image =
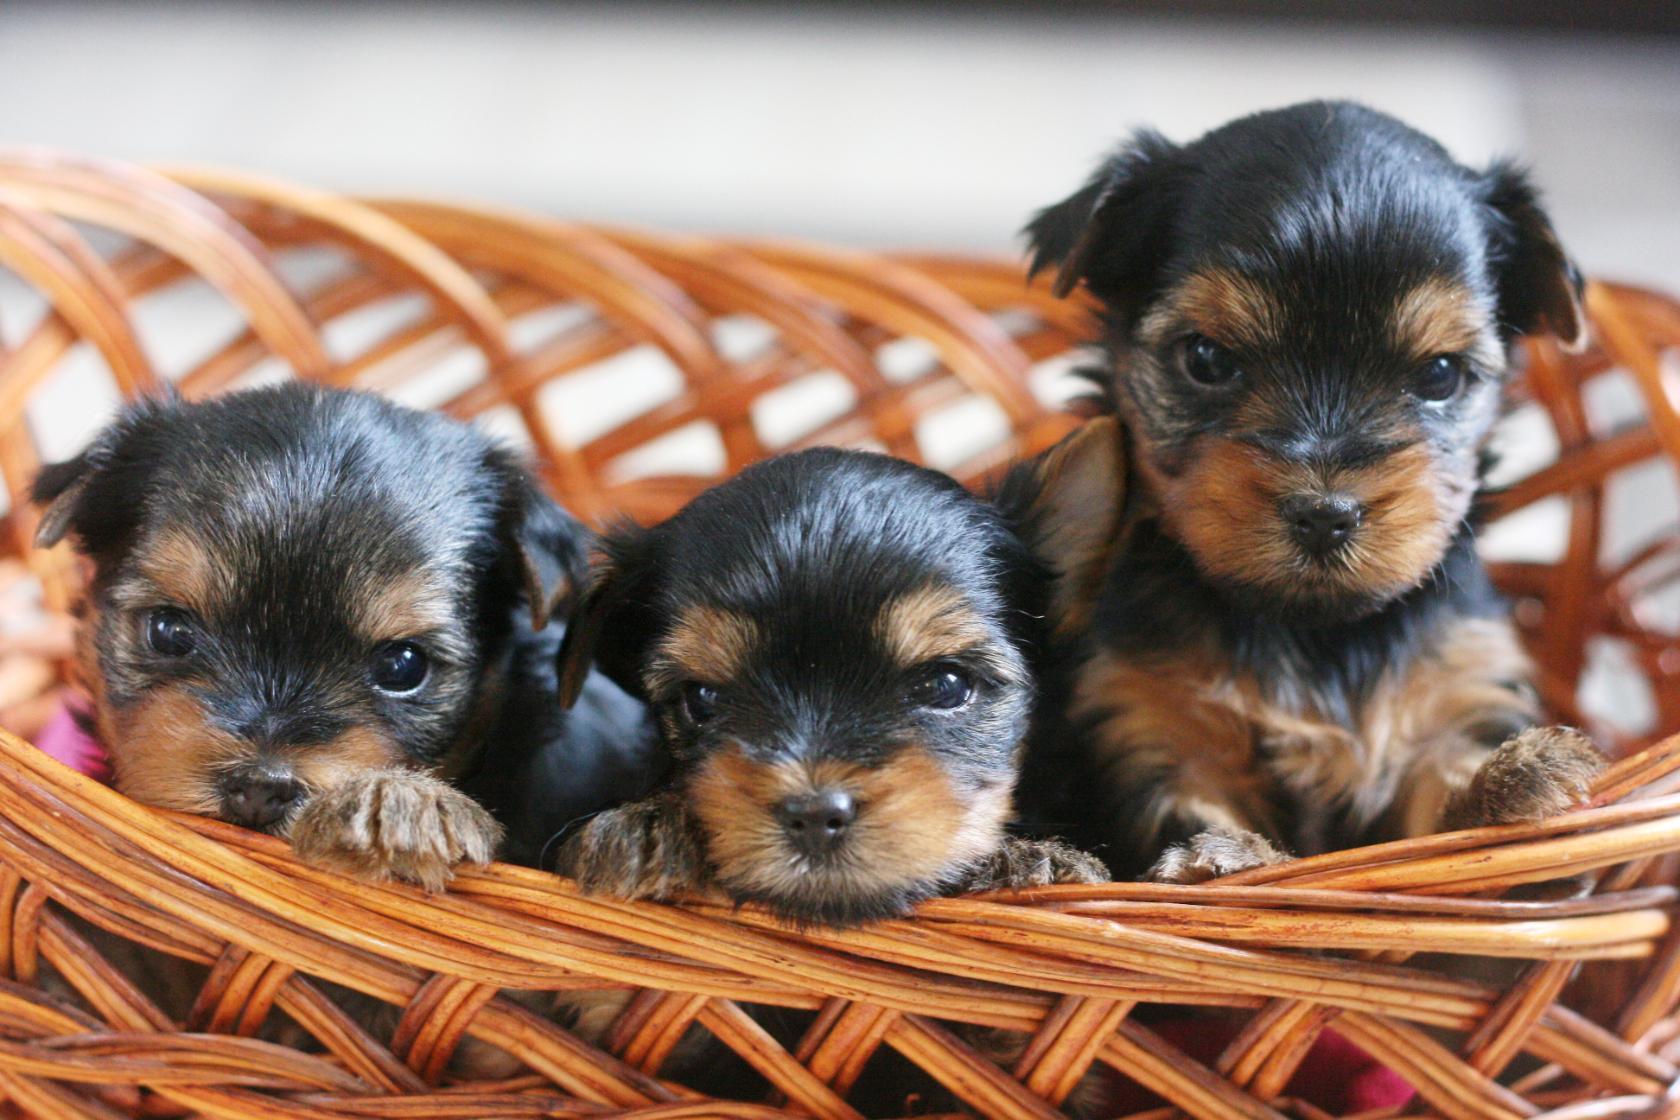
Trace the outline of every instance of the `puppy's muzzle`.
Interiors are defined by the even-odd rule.
[[[790,843],[808,858],[829,855],[843,845],[857,816],[857,807],[853,797],[836,788],[788,797],[775,807],[775,815]]]
[[[1294,494],[1279,501],[1279,514],[1286,524],[1291,538],[1304,553],[1314,559],[1327,559],[1349,546],[1357,534],[1364,516],[1364,508],[1358,500],[1346,494]]]
[[[303,797],[304,788],[288,769],[262,765],[237,768],[222,776],[218,783],[223,818],[241,826],[262,831],[270,830],[283,821]]]

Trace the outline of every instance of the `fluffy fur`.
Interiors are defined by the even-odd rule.
[[[514,457],[468,426],[363,394],[293,384],[193,403],[164,398],[131,404],[78,458],[42,470],[34,494],[46,506],[38,543],[72,535],[95,569],[80,627],[79,671],[93,699],[96,730],[112,755],[117,788],[147,804],[210,815],[291,837],[302,857],[372,878],[399,878],[440,889],[459,862],[485,862],[497,852],[503,828],[465,788],[517,819],[516,775],[562,756],[570,772],[563,810],[573,816],[623,795],[642,762],[640,707],[621,695],[571,737],[553,696],[556,635],[538,633],[584,571],[588,533],[540,491]],[[381,687],[378,666],[402,648],[425,667],[412,690]],[[595,680],[592,696],[617,692],[607,681]]]
[[[817,449],[763,463],[705,494],[671,520],[651,530],[627,529],[608,536],[604,562],[566,643],[571,681],[589,657],[651,704],[671,769],[657,797],[595,817],[560,848],[558,867],[589,889],[633,898],[713,889],[738,902],[758,901],[792,922],[847,924],[903,914],[918,900],[980,882],[999,886],[1101,876],[1096,861],[1052,844],[1001,862],[1019,751],[1034,693],[1028,659],[1043,591],[1042,573],[1000,514],[936,472],[874,454]],[[843,797],[848,819],[833,821],[838,840],[818,850],[802,843],[787,807],[825,796]]]
[[[1063,492],[1048,507],[1116,511],[1110,542],[1048,543],[1044,556],[1054,566],[1082,573],[1057,609],[1058,659],[1025,790],[1040,820],[1078,830],[1117,870],[1196,879],[1296,853],[1433,830],[1443,823],[1511,820],[1575,803],[1600,762],[1581,736],[1561,733],[1500,747],[1537,719],[1528,663],[1473,550],[1474,505],[1515,337],[1547,330],[1574,344],[1584,333],[1577,278],[1523,174],[1505,163],[1480,172],[1455,164],[1439,145],[1391,118],[1348,103],[1311,103],[1240,119],[1182,147],[1141,132],[1103,163],[1083,189],[1039,214],[1028,227],[1035,269],[1055,268],[1060,292],[1083,283],[1104,307],[1106,367],[1095,375],[1122,428],[1125,468],[1105,477],[1026,466],[1014,486]],[[1475,811],[1446,816],[1473,784]],[[1488,765],[1514,780],[1477,779]]]

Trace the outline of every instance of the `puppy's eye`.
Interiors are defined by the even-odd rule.
[[[197,644],[197,634],[190,618],[185,612],[175,608],[158,608],[149,613],[146,620],[146,637],[151,649],[161,655],[174,658],[184,657],[193,652]]]
[[[383,691],[395,694],[410,693],[419,688],[427,678],[429,665],[425,652],[413,642],[398,641],[383,643],[375,649],[370,669],[373,685]]]
[[[694,726],[701,726],[715,716],[719,698],[718,690],[712,686],[694,681],[687,681],[682,687],[681,705],[684,716]]]
[[[1240,377],[1241,371],[1230,351],[1202,335],[1193,335],[1184,341],[1183,361],[1185,372],[1192,381],[1207,387],[1220,387],[1228,385]]]
[[[915,706],[939,710],[953,710],[967,705],[975,690],[973,678],[963,669],[954,665],[941,663],[927,667],[910,686],[906,698]]]
[[[1423,401],[1440,402],[1450,399],[1458,393],[1466,377],[1466,369],[1463,359],[1456,355],[1443,355],[1430,360],[1417,371],[1410,388],[1411,394]]]

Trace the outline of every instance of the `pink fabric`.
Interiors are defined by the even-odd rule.
[[[37,747],[60,762],[81,773],[106,784],[111,780],[110,758],[102,745],[85,731],[72,705],[75,701],[66,701],[35,740]]]
[[[1323,1030],[1285,1088],[1285,1095],[1305,1101],[1333,1115],[1348,1115],[1376,1109],[1402,1107],[1413,1098],[1415,1090],[1402,1076],[1387,1068],[1333,1029]],[[1192,1058],[1211,1067],[1225,1047],[1235,1038],[1239,1027],[1234,1021],[1205,1017],[1194,1017],[1151,1023],[1148,1028]],[[1154,1109],[1165,1103],[1161,1098],[1116,1073],[1104,1100],[1105,1111],[1120,1114]]]

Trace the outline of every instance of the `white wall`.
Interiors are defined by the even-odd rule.
[[[1148,123],[1183,138],[1245,111],[1315,96],[1351,96],[1402,115],[1472,161],[1508,151],[1528,154],[1551,193],[1565,237],[1591,270],[1680,285],[1680,45],[1509,34],[1147,20],[1116,15],[990,15],[941,5],[938,14],[866,7],[781,13],[761,7],[497,4],[71,5],[0,3],[0,137],[135,159],[225,162],[346,190],[420,192],[520,203],[571,216],[708,230],[807,235],[861,243],[1007,250],[1028,212],[1072,188],[1097,154],[1131,126]]]

